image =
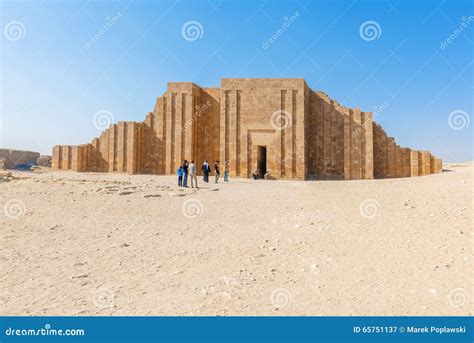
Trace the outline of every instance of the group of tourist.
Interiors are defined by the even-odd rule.
[[[188,176],[190,179],[191,187],[194,188],[194,186],[198,189],[197,174],[197,169],[193,159],[190,163],[186,160],[184,160],[181,166],[180,165],[177,171],[178,177],[178,186],[183,187],[188,187]],[[203,181],[207,183],[209,182],[209,175],[211,175],[211,167],[206,159],[201,166],[203,178]],[[214,167],[215,183],[218,183],[220,176],[220,168],[219,161],[215,160]],[[224,161],[224,182],[229,182],[229,165],[228,161]]]

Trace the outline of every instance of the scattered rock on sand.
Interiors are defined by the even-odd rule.
[[[149,198],[160,197],[162,196],[159,194],[147,194],[142,196],[145,198]]]
[[[172,196],[181,197],[185,196],[188,194],[180,193],[172,192],[168,192],[168,195]]]
[[[88,274],[78,274],[80,275],[73,276],[70,278],[74,279],[87,278],[88,276]]]
[[[8,182],[14,179],[13,178],[13,177],[11,172],[0,172],[0,182]]]
[[[121,195],[129,195],[135,193],[134,191],[120,191],[116,194]]]

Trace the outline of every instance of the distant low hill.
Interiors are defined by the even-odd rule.
[[[37,161],[40,156],[40,153],[36,152],[8,149],[0,149],[0,169],[10,169],[23,168],[21,167],[36,165]]]

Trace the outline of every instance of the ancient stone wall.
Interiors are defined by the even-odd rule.
[[[165,173],[170,174],[176,173],[178,166],[181,165],[184,159],[191,160],[196,152],[193,148],[193,143],[196,137],[195,126],[195,106],[199,103],[201,89],[193,83],[187,82],[178,82],[174,83],[168,83],[168,89],[164,96],[165,105],[163,134],[167,138],[163,140],[164,144],[164,153],[163,160]]]
[[[408,148],[403,148],[396,144],[394,137],[388,137],[379,124],[374,123],[373,127],[374,151],[374,176],[377,178],[404,177],[409,177],[427,175],[433,173],[438,173],[442,171],[442,161],[430,155],[429,151],[415,151]]]
[[[196,105],[195,108],[193,127],[195,132],[195,152],[192,157],[195,161],[197,166],[198,172],[201,176],[201,165],[203,161],[207,160],[210,165],[215,161],[220,159],[220,131],[221,127],[220,104],[220,100],[221,92],[220,88],[206,88],[201,90],[199,101]],[[240,173],[240,169],[234,164],[236,168],[236,173]],[[236,145],[236,149],[240,149],[240,145]]]
[[[431,159],[430,152],[428,151],[419,151],[418,154],[418,172],[419,176],[426,175],[430,174],[431,170]]]
[[[416,176],[442,172],[442,161],[425,152],[417,152],[397,145],[394,138],[388,136],[379,124],[373,122],[372,113],[344,107],[323,92],[310,90],[303,79],[222,79],[220,88],[202,88],[191,82],[169,82],[167,91],[157,99],[153,111],[147,114],[144,122],[121,122],[112,125],[89,143],[76,146],[57,145],[53,149],[52,166],[56,169],[83,171],[174,174],[183,160],[195,160],[200,173],[200,165],[205,159],[212,165],[215,160],[229,161],[231,176],[249,177],[261,162],[272,176],[281,179],[363,179]],[[258,157],[265,151],[266,160]]]
[[[60,145],[53,148],[52,168],[59,169],[79,171],[122,172],[135,173],[144,171],[146,164],[143,154],[142,149],[144,145],[143,136],[145,125],[144,123],[130,122],[121,122],[112,125],[102,133],[99,138],[94,138],[91,143],[82,145],[74,146]]]
[[[340,105],[337,101],[330,99],[324,92],[311,92],[309,96],[310,109],[308,115],[305,146],[308,151],[308,171],[310,179],[373,179],[373,145],[372,112],[362,112],[358,109],[350,109]]]
[[[220,100],[221,98],[220,111],[221,115],[220,128],[220,161],[229,160],[231,175],[249,177],[257,167],[258,147],[265,147],[267,154],[267,168],[274,177],[288,179],[297,178],[301,179],[305,177],[304,123],[305,111],[305,90],[307,86],[303,79],[222,79]]]
[[[442,160],[437,158],[433,156],[431,156],[430,161],[430,172],[431,174],[436,173],[441,173],[442,171]]]

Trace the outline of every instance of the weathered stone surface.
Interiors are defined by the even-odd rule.
[[[46,155],[40,155],[36,161],[39,166],[43,166],[47,167],[51,166],[52,158],[52,156]]]
[[[400,147],[372,118],[372,113],[344,107],[323,92],[310,90],[304,79],[232,79],[221,79],[221,88],[203,88],[191,82],[171,82],[163,95],[157,98],[153,111],[148,114],[143,122],[121,122],[112,125],[90,143],[74,147],[59,145],[53,148],[52,166],[56,169],[68,169],[84,171],[173,174],[184,159],[194,160],[198,167],[205,159],[212,165],[215,160],[229,161],[230,176],[250,177],[257,168],[263,168],[277,179],[365,179],[424,175],[441,171],[441,160]]]
[[[30,151],[25,151],[9,149],[0,149],[0,159],[4,162],[0,162],[0,169],[14,169],[17,165],[24,164],[35,164],[40,155],[39,153]]]

